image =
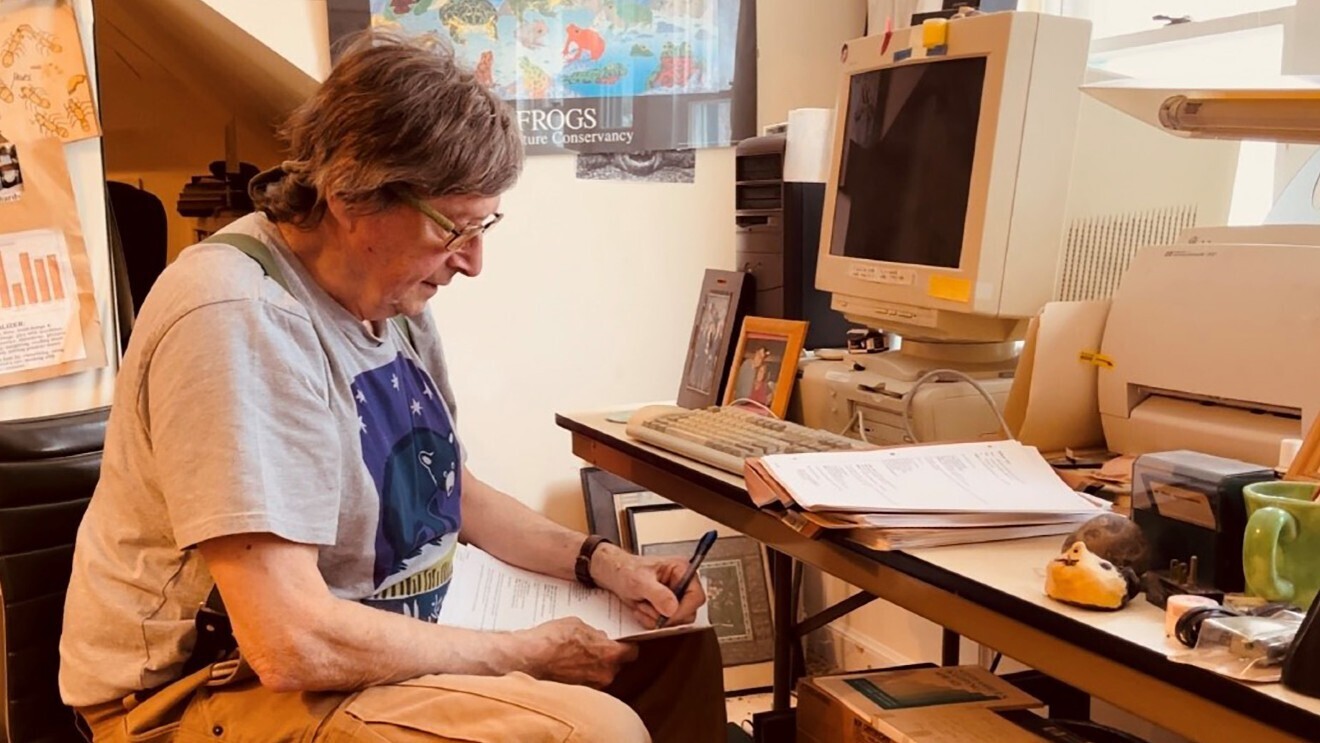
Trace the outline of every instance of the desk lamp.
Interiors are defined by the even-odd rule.
[[[1320,76],[1281,76],[1266,80],[1235,84],[1204,86],[1170,86],[1132,79],[1103,82],[1082,86],[1087,94],[1138,119],[1177,136],[1192,138],[1271,141],[1285,143],[1320,144]],[[1285,660],[1282,681],[1289,689],[1313,697],[1320,697],[1320,599],[1312,603]]]

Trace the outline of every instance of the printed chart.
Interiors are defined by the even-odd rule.
[[[79,310],[69,252],[62,234],[52,230],[35,230],[0,235],[0,374],[22,371],[86,358],[86,351],[78,318]]]

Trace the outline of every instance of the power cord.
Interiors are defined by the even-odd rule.
[[[849,422],[838,434],[842,436],[846,436],[855,427],[861,441],[870,444],[865,431],[863,414],[861,409],[857,407],[855,416],[850,418]]]
[[[780,416],[776,415],[769,407],[755,400],[748,398],[739,398],[732,401],[728,404],[728,407],[734,407],[744,403],[749,404],[764,411],[767,415],[780,420]]]
[[[950,381],[948,377],[953,377],[957,381],[963,381],[971,385],[985,400],[990,407],[1000,425],[1002,431],[1007,439],[1011,440],[1015,438],[1001,412],[988,391],[974,379],[961,371],[950,369],[937,369],[926,372],[916,381],[905,397],[903,412],[903,423],[907,441],[911,443],[922,443],[916,436],[912,426],[912,417],[911,412],[917,391],[924,385],[933,381]]]

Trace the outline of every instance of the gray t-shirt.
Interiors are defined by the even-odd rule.
[[[207,243],[189,248],[159,277],[142,309],[117,380],[100,480],[79,531],[60,647],[60,689],[66,703],[77,707],[105,702],[177,679],[195,641],[194,618],[214,583],[195,544],[221,536],[262,531],[319,548],[319,569],[335,596],[435,622],[449,581],[460,516],[461,461],[444,359],[432,321],[425,315],[410,319],[414,348],[392,321],[367,327],[318,287],[266,217],[251,214],[225,229],[257,237],[270,247],[289,289],[268,278],[257,262],[230,246]]]

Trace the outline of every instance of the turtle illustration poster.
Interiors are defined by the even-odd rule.
[[[370,0],[372,25],[414,34],[433,34],[449,40],[460,59],[473,68],[480,79],[517,106],[519,124],[529,153],[577,152],[590,153],[629,152],[727,146],[734,140],[754,134],[754,0]]]

